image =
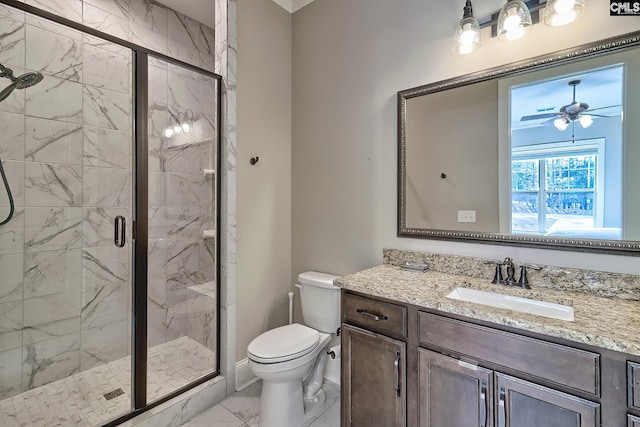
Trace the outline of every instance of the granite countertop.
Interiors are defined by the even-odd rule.
[[[531,290],[492,284],[488,280],[460,275],[447,274],[435,271],[419,272],[403,270],[396,266],[385,264],[334,280],[334,284],[345,289],[449,313],[538,333],[634,355],[640,355],[640,302],[602,297],[587,293],[559,291],[546,288],[536,288],[535,283],[531,283]],[[575,321],[564,321],[468,302],[452,300],[444,297],[455,287],[465,287],[573,306]]]

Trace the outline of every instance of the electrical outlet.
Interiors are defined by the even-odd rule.
[[[458,222],[475,223],[476,221],[476,213],[475,209],[470,211],[458,211]]]

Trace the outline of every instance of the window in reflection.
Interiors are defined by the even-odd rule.
[[[586,141],[569,146],[562,144],[546,144],[525,150],[515,150],[512,157],[512,233],[519,233],[552,235],[572,230],[590,234],[597,227],[604,213],[602,208],[598,209],[597,198],[604,198],[604,189],[597,187],[598,171],[604,163],[604,158],[599,159],[599,142]]]

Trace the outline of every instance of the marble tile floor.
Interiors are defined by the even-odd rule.
[[[131,360],[128,356],[33,389],[16,396],[0,401],[0,425],[4,427],[47,427],[98,426],[129,412],[131,399]],[[148,358],[148,401],[153,401],[213,371],[215,366],[215,353],[186,336],[149,349]],[[120,387],[125,393],[110,400],[105,399],[104,394]]]
[[[260,404],[261,382],[257,382],[249,387],[228,397],[220,403],[194,417],[179,427],[258,427]],[[317,416],[310,419],[301,427],[340,427],[340,387],[325,380],[322,387],[327,397],[325,404]]]

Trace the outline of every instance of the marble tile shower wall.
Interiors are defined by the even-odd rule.
[[[149,346],[153,346],[187,335],[215,352],[216,328],[215,237],[203,237],[204,230],[215,230],[215,176],[204,176],[203,169],[215,169],[215,151],[218,126],[216,122],[216,83],[214,79],[159,60],[152,60],[149,69],[149,170],[149,212],[150,224],[149,247]],[[177,124],[176,118],[186,113],[193,116],[191,132],[165,137],[164,129]]]
[[[0,230],[0,399],[42,385],[128,354],[129,338],[130,246],[120,250],[113,245],[113,217],[120,214],[130,218],[132,199],[131,150],[131,51],[3,7],[0,17],[0,63],[13,69],[16,76],[26,71],[40,71],[45,77],[38,85],[24,90],[16,90],[0,104],[0,152],[14,196],[16,210],[14,218]],[[2,191],[0,201],[3,219],[8,211],[8,199]]]
[[[214,30],[199,22],[152,0],[19,0],[25,3],[51,13],[86,25],[106,33],[151,49],[155,51],[214,72]]]

